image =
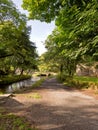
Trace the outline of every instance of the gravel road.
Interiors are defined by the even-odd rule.
[[[98,100],[97,100],[90,96],[88,96],[78,91],[73,89],[69,89],[68,87],[65,87],[61,84],[56,81],[57,80],[53,78],[51,79],[47,79],[42,85],[39,89],[35,89],[31,91],[27,92],[24,93],[26,94],[19,94],[15,96],[17,97],[13,97],[13,100],[15,100],[15,102],[11,109],[14,113],[16,112],[17,114],[25,116],[32,124],[35,122],[35,125],[41,130],[98,130]],[[37,93],[39,96],[40,94],[40,98],[30,98],[30,95],[35,94],[33,93]]]

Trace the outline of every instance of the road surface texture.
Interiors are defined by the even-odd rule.
[[[24,92],[25,93],[18,94],[17,93],[15,97],[9,99],[9,101],[8,101],[4,104],[8,110],[12,113],[26,117],[32,124],[32,126],[35,124],[39,130],[98,130],[98,100],[94,99],[94,97],[88,96],[78,91],[73,89],[69,89],[68,87],[65,87],[61,84],[57,82],[55,78],[50,78],[52,79],[47,79],[40,87],[40,88]],[[35,98],[31,96],[34,95],[34,94],[39,96],[39,98]]]

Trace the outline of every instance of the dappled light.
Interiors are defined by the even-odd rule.
[[[9,110],[9,112],[13,113],[17,115],[20,115],[25,117],[32,122],[37,126],[37,128],[45,130],[53,129],[54,130],[64,130],[65,128],[68,130],[85,130],[83,129],[93,130],[91,129],[97,130],[98,128],[98,108],[98,101],[94,99],[95,98],[83,94],[77,91],[66,91],[69,89],[65,87],[65,88],[53,78],[53,79],[46,80],[41,87],[41,89],[30,91],[26,93],[22,94],[17,94],[11,99],[7,100],[5,104],[3,104],[2,105],[3,108],[3,105]],[[33,98],[33,94],[35,94],[36,93],[38,94],[42,97],[40,98]],[[8,106],[10,105],[10,101],[8,100],[11,100],[11,106],[13,107]],[[30,97],[28,96],[32,96],[32,98]],[[47,83],[48,81],[48,85]],[[50,90],[49,88],[50,86]]]
[[[78,129],[82,130],[86,129],[91,130],[94,128],[96,130],[98,129],[98,108],[98,100],[97,100],[90,96],[85,95],[78,91],[74,90],[68,91],[68,88],[61,86],[61,83],[58,83],[53,77],[52,79],[48,79],[41,85],[39,89],[35,89],[22,94],[15,94],[15,96],[5,100],[5,104],[0,104],[7,109],[10,112],[16,115],[22,116],[26,117],[29,121],[33,123],[32,126],[35,125],[37,128],[45,130],[50,130],[48,129],[55,130],[64,130],[65,128],[68,130],[78,130]],[[33,97],[35,94],[41,97],[37,98]]]
[[[98,0],[89,0],[91,1],[83,0],[31,0],[0,0],[0,130],[58,130],[98,130]],[[42,46],[45,48],[45,52],[40,52],[43,51]],[[55,27],[52,32],[53,25]],[[46,33],[44,36],[44,32]]]

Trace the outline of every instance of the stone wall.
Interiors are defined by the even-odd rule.
[[[95,66],[87,66],[82,64],[78,64],[80,65],[77,65],[76,70],[76,74],[80,76],[91,76],[98,77],[98,68],[96,68],[96,65],[98,65],[98,64],[93,65]]]

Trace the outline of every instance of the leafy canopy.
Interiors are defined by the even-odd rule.
[[[53,59],[53,61],[57,61],[60,66],[62,66],[62,62],[66,65],[68,70],[72,69],[72,67],[73,66],[74,70],[77,63],[81,62],[88,61],[87,58],[92,59],[92,61],[98,61],[98,1],[96,0],[48,0],[23,0],[23,3],[22,7],[27,10],[28,10],[30,19],[34,19],[47,22],[52,22],[50,21],[55,20],[56,28],[52,33],[47,39],[45,43],[46,47],[48,51],[46,55],[47,55],[47,59]],[[73,62],[72,66],[70,64],[72,64]]]
[[[30,27],[26,25],[27,20],[26,16],[22,14],[17,10],[15,6],[11,0],[1,0],[0,3],[0,39],[0,74],[8,74],[14,71],[13,74],[18,68],[18,70],[22,70],[22,73],[24,70],[35,69],[37,68],[36,61],[37,56],[35,44],[34,43],[30,41],[30,35],[31,29]]]

